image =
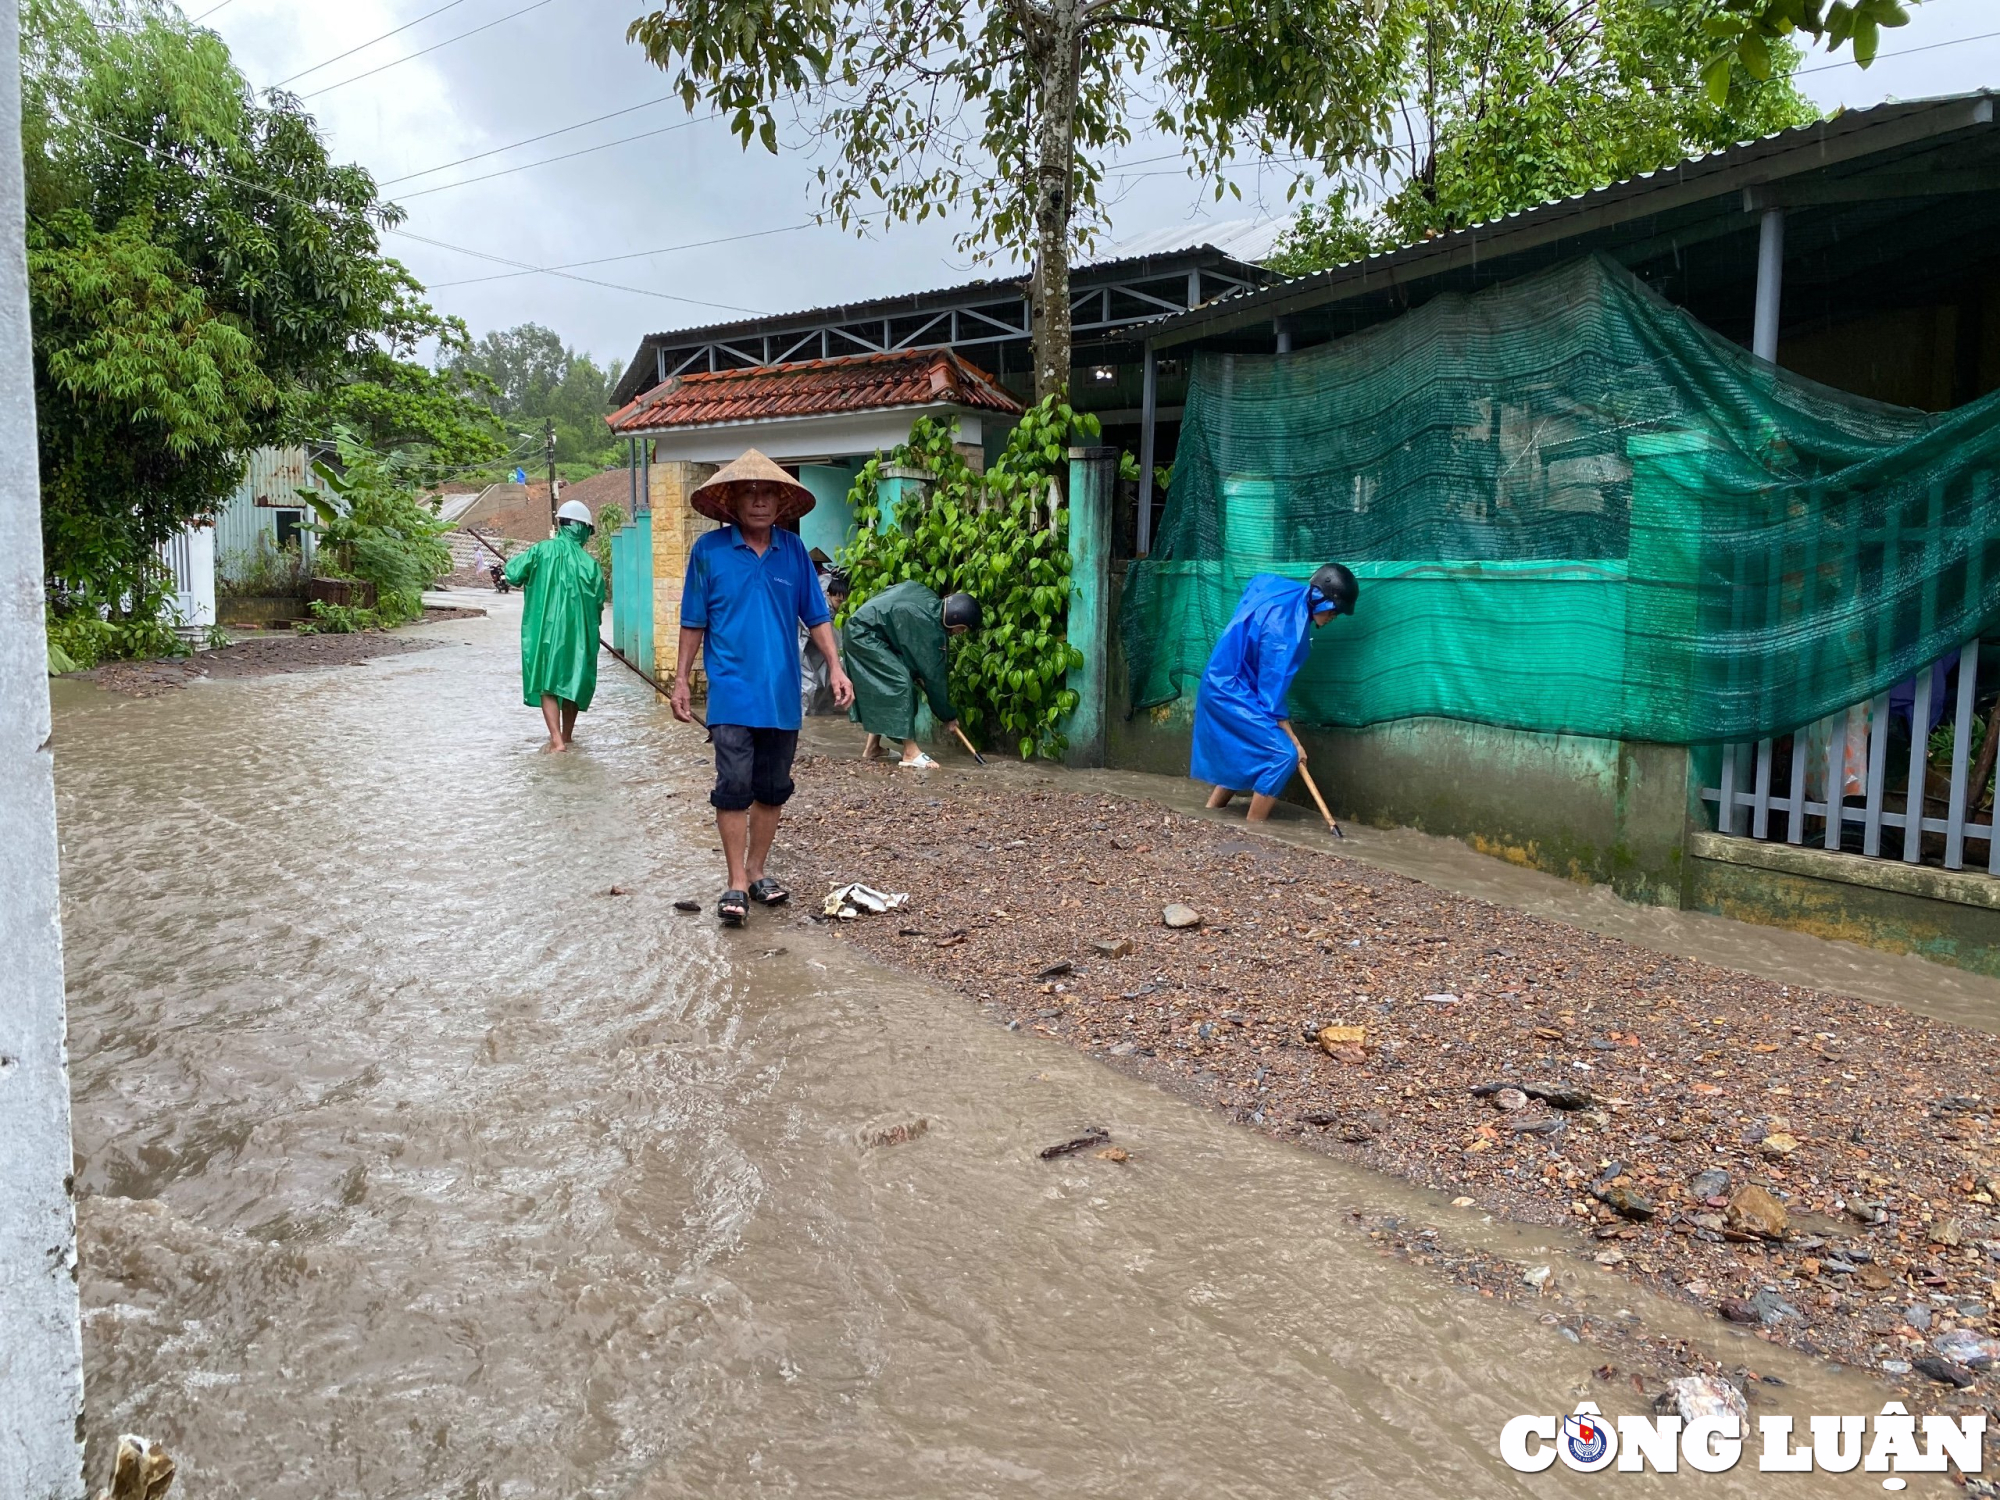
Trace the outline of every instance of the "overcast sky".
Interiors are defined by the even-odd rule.
[[[664,101],[668,79],[623,38],[644,0],[223,0],[183,0],[189,14],[220,32],[254,85],[288,83],[317,115],[337,157],[362,163],[409,212],[405,229],[459,250],[394,235],[388,247],[431,287],[436,306],[463,317],[475,333],[537,320],[596,357],[623,362],[646,332],[958,283],[982,273],[953,251],[950,226],[898,227],[865,242],[831,227],[790,229],[809,220],[816,199],[806,158],[741,150],[720,124],[689,120],[678,102]],[[1810,57],[1801,85],[1820,106],[1855,106],[2000,86],[2000,34],[2000,7],[1987,0],[1927,0],[1904,30],[1884,34],[1884,54],[1869,71]],[[1124,237],[1195,220],[1282,215],[1284,178],[1271,174],[1264,203],[1244,178],[1245,203],[1212,204],[1164,161],[1122,179],[1112,233]],[[524,274],[462,250],[545,268],[628,255],[571,272],[615,287],[545,274]],[[664,247],[767,230],[791,231],[702,248],[668,251]],[[566,132],[439,171],[427,170],[556,130]],[[1158,156],[1165,147],[1141,138],[1122,154],[1126,161]],[[619,109],[630,111],[571,131],[565,128]],[[510,171],[573,151],[587,154]]]

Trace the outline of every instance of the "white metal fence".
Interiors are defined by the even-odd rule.
[[[1956,690],[1949,685],[1950,656],[1915,675],[1907,755],[1892,746],[1891,694],[1886,692],[1789,735],[1724,746],[1717,786],[1703,788],[1702,798],[1715,806],[1717,832],[1858,853],[1865,856],[2000,874],[2000,842],[1994,839],[1994,812],[1986,803],[1994,757],[1975,748],[1975,706],[1980,650],[1977,640],[1956,653]],[[1949,753],[1932,765],[1931,722],[1940,680],[1952,699],[1938,726],[1952,729]],[[1967,844],[1978,846],[1969,860]]]

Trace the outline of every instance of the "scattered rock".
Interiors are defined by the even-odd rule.
[[[1961,1389],[1974,1385],[1978,1377],[1968,1368],[1934,1356],[1919,1356],[1911,1362],[1914,1370],[1941,1384],[1948,1384]]]
[[[1390,1123],[1385,1115],[1378,1111],[1373,1110],[1343,1119],[1337,1131],[1338,1138],[1345,1142],[1356,1143],[1369,1141],[1387,1132]]]
[[[1684,1423],[1690,1423],[1700,1418],[1733,1415],[1744,1425],[1748,1422],[1747,1402],[1742,1392],[1733,1385],[1715,1376],[1699,1374],[1668,1381],[1664,1390],[1655,1401],[1656,1413],[1680,1415]]]
[[[1887,1222],[1886,1206],[1883,1202],[1858,1199],[1849,1199],[1843,1205],[1845,1213],[1863,1223],[1871,1225]]]
[[[1761,1315],[1747,1300],[1739,1298],[1724,1298],[1719,1305],[1718,1310],[1722,1317],[1729,1321],[1749,1325],[1760,1325],[1763,1320]]]
[[[1092,1127],[1081,1135],[1045,1148],[1038,1153],[1041,1160],[1050,1160],[1107,1144],[1110,1139],[1109,1133],[1101,1127]]]
[[[1039,981],[1046,981],[1071,974],[1074,970],[1073,962],[1065,960],[1051,965],[1037,972],[1033,977]]]
[[[612,885],[608,890],[607,894],[612,897],[621,897],[629,894],[628,888],[616,885]]]
[[[682,913],[700,913],[703,905],[698,901],[687,899],[678,899],[673,902],[673,910]]]
[[[1730,1196],[1725,1211],[1725,1223],[1730,1230],[1764,1239],[1777,1240],[1785,1238],[1789,1228],[1788,1213],[1782,1204],[1765,1189],[1755,1184],[1740,1185]]]
[[[1904,1321],[1919,1332],[1928,1332],[1932,1323],[1932,1314],[1928,1304],[1916,1303],[1907,1307],[1904,1312]]]
[[[1366,1041],[1366,1026],[1329,1024],[1319,1028],[1316,1034],[1316,1040],[1321,1049],[1329,1055],[1336,1055],[1344,1049],[1360,1048]]]
[[[1541,1100],[1554,1109],[1566,1111],[1576,1111],[1589,1108],[1597,1102],[1596,1098],[1590,1091],[1566,1086],[1543,1083],[1528,1083],[1520,1087],[1529,1098]]]
[[[1766,1134],[1757,1144],[1757,1148],[1761,1154],[1770,1159],[1782,1159],[1798,1149],[1799,1143],[1795,1137],[1783,1131],[1773,1131]]]
[[[1599,1252],[1593,1258],[1595,1263],[1600,1266],[1607,1267],[1615,1267],[1624,1261],[1625,1257],[1622,1251],[1614,1248],[1610,1248]]]
[[[1545,1265],[1534,1267],[1525,1272],[1522,1278],[1524,1284],[1539,1290],[1545,1287],[1552,1275],[1552,1267]]]
[[[1625,1218],[1641,1221],[1649,1220],[1655,1215],[1656,1209],[1652,1202],[1639,1192],[1627,1186],[1612,1184],[1594,1190],[1594,1196],[1608,1207]]]
[[[1946,1218],[1937,1220],[1930,1227],[1928,1235],[1928,1243],[1957,1248],[1963,1244],[1963,1232],[1958,1220]]]
[[[1697,1173],[1689,1180],[1688,1189],[1690,1196],[1699,1201],[1705,1202],[1713,1198],[1726,1197],[1731,1187],[1731,1177],[1727,1171],[1717,1168],[1710,1168]]]
[[[1561,1116],[1549,1116],[1532,1120],[1517,1120],[1509,1123],[1507,1127],[1510,1132],[1519,1135],[1546,1135],[1553,1134],[1564,1129],[1567,1123]]]
[[[1873,1291],[1887,1290],[1894,1283],[1894,1279],[1889,1272],[1879,1266],[1865,1263],[1857,1268],[1855,1278],[1864,1287]]]
[[[1111,1146],[1095,1152],[1096,1159],[1117,1163],[1125,1163],[1129,1161],[1129,1154],[1125,1149],[1115,1146]]]
[[[1449,992],[1430,993],[1423,997],[1426,1001],[1437,1004],[1452,1005],[1459,1003],[1461,997],[1457,994]]]
[[[1476,1200],[1469,1196],[1460,1195],[1451,1201],[1451,1206],[1458,1208],[1466,1208],[1475,1206]]]
[[[1116,959],[1128,956],[1134,952],[1134,943],[1128,938],[1117,938],[1092,941],[1091,948],[1096,956],[1108,959]]]
[[[1979,1333],[1971,1329],[1955,1329],[1940,1335],[1932,1341],[1932,1348],[1943,1359],[1974,1370],[1985,1370],[2000,1362],[2000,1339]]]
[[[1164,907],[1162,914],[1162,921],[1166,927],[1178,930],[1195,928],[1202,924],[1202,916],[1194,909],[1179,902]]]
[[[1529,1102],[1527,1095],[1520,1088],[1508,1087],[1496,1091],[1488,1097],[1488,1102],[1495,1110],[1508,1113],[1515,1112],[1525,1108]]]
[[[1904,1375],[1910,1373],[1912,1369],[1912,1363],[1906,1360],[1896,1359],[1883,1359],[1879,1367],[1883,1373],[1891,1375]]]

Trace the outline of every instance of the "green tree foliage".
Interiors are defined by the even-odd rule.
[[[1784,46],[1792,41],[1823,42],[1830,52],[1850,44],[1857,63],[1866,69],[1878,54],[1881,31],[1908,24],[1907,6],[1921,4],[1920,0],[1781,0],[1725,0],[1701,18],[1712,48],[1704,70],[1712,100],[1719,105],[1729,96],[1734,65],[1740,64],[1759,80],[1781,73]]]
[[[491,415],[407,359],[422,339],[462,340],[463,328],[430,309],[410,273],[380,253],[379,231],[397,219],[363,170],[332,163],[311,119],[284,95],[259,104],[220,40],[157,0],[27,0],[23,7],[23,121],[29,263],[47,569],[57,610],[149,619],[161,605],[155,546],[214,507],[236,484],[245,448],[321,436],[340,417],[374,440],[427,444],[453,460],[497,443]]]
[[[1101,191],[1107,162],[1140,122],[1183,143],[1191,172],[1225,192],[1223,170],[1238,153],[1298,152],[1313,160],[1344,161],[1385,132],[1401,38],[1403,0],[739,0],[667,0],[628,32],[673,80],[690,112],[704,103],[727,114],[743,143],[779,150],[777,108],[790,105],[827,162],[818,170],[825,216],[860,231],[886,220],[916,221],[970,211],[959,249],[984,257],[1016,257],[1031,264],[1037,398],[1066,391],[1071,373],[1069,263],[1106,223]]]
[[[1706,24],[1723,14],[1723,0],[1493,0],[1473,7],[1446,0],[1413,0],[1400,89],[1408,102],[1380,151],[1395,187],[1366,210],[1355,178],[1339,180],[1324,199],[1303,209],[1270,263],[1287,274],[1299,275],[1587,190],[1816,118],[1813,108],[1785,77],[1797,64],[1798,50],[1782,43],[1766,52],[1777,73],[1759,79],[1745,62],[1724,66],[1727,88],[1718,104],[1705,84],[1715,44]]]
[[[1024,756],[1058,757],[1067,743],[1060,726],[1078,701],[1064,681],[1083,658],[1067,641],[1067,617],[1072,561],[1067,549],[1068,511],[1060,498],[1070,444],[1099,436],[1098,419],[1051,398],[1025,413],[1003,453],[983,477],[972,472],[955,448],[949,427],[919,418],[906,445],[863,466],[850,493],[859,535],[838,557],[853,582],[847,612],[899,581],[918,580],[941,595],[962,590],[982,603],[983,628],[950,644],[950,690],[969,735],[1006,738]],[[878,486],[884,465],[919,467],[932,477],[922,500],[900,500],[892,529],[881,531]]]
[[[555,423],[558,464],[587,464],[601,470],[620,457],[619,445],[604,422],[619,375],[618,368],[598,366],[591,357],[566,346],[556,332],[532,322],[492,333],[448,356],[444,372],[481,383],[484,398],[519,448],[521,434],[532,438],[539,458],[545,422]]]
[[[334,498],[318,507],[319,568],[324,573],[372,584],[377,602],[365,616],[351,608],[338,616],[316,609],[323,629],[394,625],[422,615],[421,592],[453,567],[450,553],[442,538],[452,527],[434,516],[415,483],[411,459],[385,455],[364,444],[354,432],[340,427],[334,436],[338,464],[316,463],[315,472]]]

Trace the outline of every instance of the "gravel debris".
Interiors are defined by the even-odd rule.
[[[1939,1391],[1931,1344],[1960,1330],[1982,1339],[2000,1335],[2000,1130],[1995,1126],[2000,1039],[1882,1005],[1795,987],[1656,952],[1140,800],[936,774],[918,789],[881,767],[802,756],[781,845],[798,882],[904,877],[913,924],[954,941],[904,937],[886,922],[833,924],[847,942],[958,989],[1011,1027],[1057,1038],[1256,1129],[1475,1202],[1488,1214],[1615,1239],[1609,1270],[1724,1318],[1725,1305],[1754,1321],[1754,1336]],[[1487,1295],[1536,1298],[1519,1265],[1499,1261],[1470,1279]],[[1109,962],[1092,947],[1107,933],[1130,937],[1132,953]],[[1962,1400],[1992,1400],[1997,1378],[1980,1372]],[[1166,926],[1171,906],[1199,913],[1200,926]]]

